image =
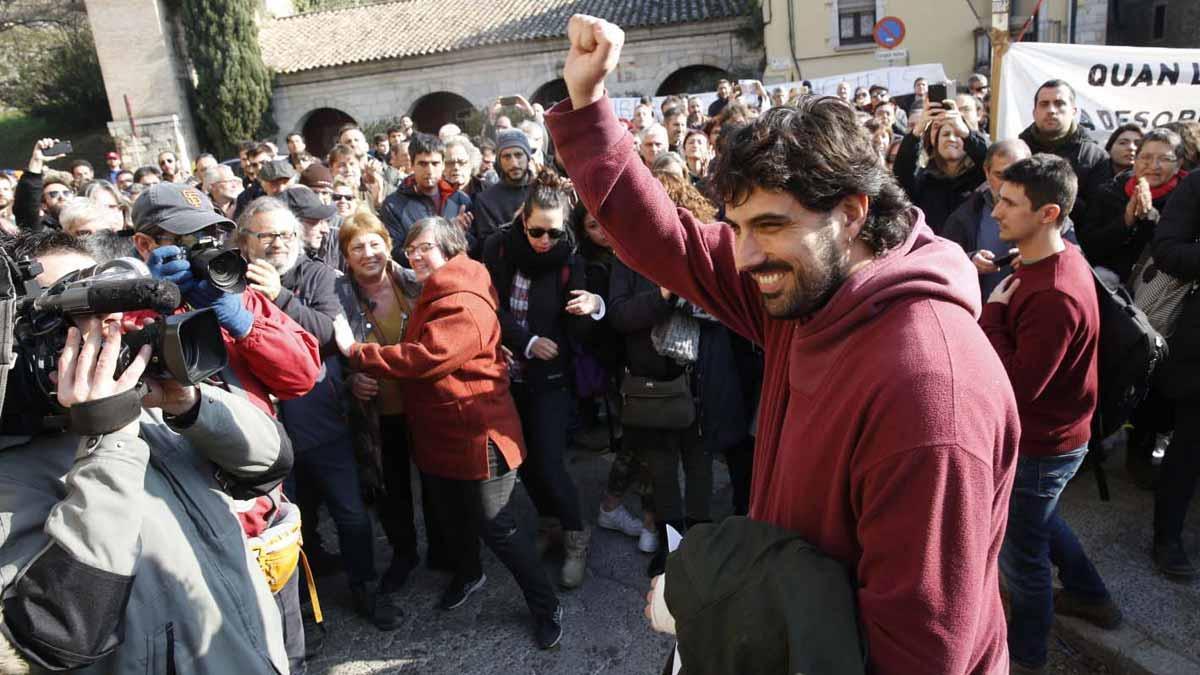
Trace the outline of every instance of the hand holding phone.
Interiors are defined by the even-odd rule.
[[[931,107],[934,106],[941,107],[941,103],[949,98],[946,83],[931,84],[928,89],[928,99],[930,102]]]
[[[70,154],[73,152],[73,146],[70,140],[58,142],[43,150],[43,155],[48,158],[58,157]]]
[[[1019,251],[1012,251],[1005,255],[994,258],[992,262],[998,268],[1002,268],[1011,264],[1017,257],[1019,255]]]

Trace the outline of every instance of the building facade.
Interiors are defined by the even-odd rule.
[[[765,76],[767,83],[817,78],[896,65],[940,63],[949,77],[963,82],[972,72],[989,72],[991,49],[986,29],[991,21],[992,0],[962,0],[935,2],[928,0],[763,0],[762,5],[767,66]],[[1026,35],[1026,40],[1104,44],[1108,0],[1044,0]],[[908,51],[908,57],[897,62],[879,61],[872,33],[876,22],[886,16],[899,17],[907,29],[899,48]],[[1037,0],[1016,0],[1010,3],[1010,26],[1015,33],[1034,15]]]
[[[1200,3],[1195,0],[1114,0],[1108,16],[1112,43],[1133,46],[1180,48],[1196,48],[1197,36],[1200,31]]]
[[[264,59],[277,75],[272,109],[281,134],[300,131],[316,153],[328,148],[337,127],[350,120],[364,126],[410,114],[419,130],[434,132],[445,122],[463,123],[476,111],[488,108],[498,97],[518,94],[547,106],[566,96],[561,74],[566,51],[565,28],[571,14],[584,11],[610,19],[626,28],[626,42],[618,69],[608,84],[613,95],[626,96],[711,91],[718,77],[760,77],[763,54],[758,36],[748,36],[746,28],[753,28],[752,3],[746,0],[587,0],[543,0],[537,4],[516,0],[481,3],[476,0],[408,0],[398,2],[268,19],[259,26]]]

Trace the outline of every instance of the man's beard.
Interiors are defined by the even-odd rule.
[[[830,300],[847,278],[843,262],[844,252],[838,249],[833,231],[827,227],[817,240],[810,264],[802,268],[783,261],[769,261],[746,271],[752,273],[760,273],[776,271],[791,277],[793,283],[772,298],[762,297],[764,306],[769,316],[778,319],[800,319],[811,315],[823,308]]]
[[[303,247],[301,246],[295,246],[290,250],[286,259],[280,263],[271,261],[272,266],[276,268],[277,271],[281,276],[286,274],[294,268],[298,261]]]
[[[527,173],[527,169],[525,168],[518,169],[514,168],[504,172],[504,178],[507,183],[515,185],[524,184]]]

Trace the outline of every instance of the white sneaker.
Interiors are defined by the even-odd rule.
[[[645,553],[655,553],[659,547],[659,540],[657,532],[652,530],[643,528],[638,539],[638,549]]]
[[[623,505],[619,505],[611,511],[607,511],[601,506],[597,520],[598,527],[621,532],[628,536],[639,536],[643,530],[642,522],[629,513]]]

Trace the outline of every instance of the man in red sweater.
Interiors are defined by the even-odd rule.
[[[1098,390],[1097,363],[1099,312],[1094,277],[1080,249],[1062,240],[1061,227],[1074,202],[1078,182],[1068,161],[1045,153],[1013,163],[1005,170],[993,214],[999,225],[1001,239],[1016,242],[1020,260],[1019,268],[990,294],[980,322],[1009,374],[1018,405],[1022,430],[1019,459],[1000,564],[1008,587],[1011,611],[1009,647],[1013,673],[1041,673],[1047,660],[1047,640],[1055,612],[1083,617],[1104,628],[1114,628],[1122,616],[1073,532],[1058,514],[1058,497],[1085,457]],[[1057,597],[1053,596],[1051,563],[1057,566],[1065,589]]]
[[[1002,365],[977,324],[979,304],[977,273],[955,244],[935,237],[873,152],[849,105],[835,98],[807,98],[794,107],[775,108],[722,140],[712,179],[725,202],[727,223],[703,224],[674,204],[640,161],[604,90],[604,80],[617,64],[624,33],[609,22],[577,14],[569,24],[570,51],[563,74],[571,97],[545,116],[555,145],[587,208],[607,230],[621,259],[650,280],[683,296],[765,349],[765,364],[749,516],[793,531],[853,571],[872,673],[1005,673],[1008,666],[1004,619],[999,597],[997,557],[1003,538],[1020,434],[1016,403]],[[671,585],[666,578],[666,603],[671,606]]]

